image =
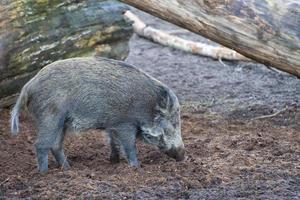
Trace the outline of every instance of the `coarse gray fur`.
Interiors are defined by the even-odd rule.
[[[111,149],[111,162],[119,162],[120,146],[124,152],[128,161],[131,166],[138,166],[135,143],[137,138],[155,146],[177,160],[182,160],[184,156],[184,147],[181,136],[180,117],[180,111],[177,97],[169,88],[157,80],[138,69],[123,62],[97,57],[95,58],[75,58],[57,61],[45,67],[24,86],[11,113],[11,130],[14,135],[18,133],[18,118],[21,108],[27,106],[28,110],[34,117],[38,131],[35,145],[39,170],[43,172],[48,170],[48,151],[51,150],[59,165],[65,168],[70,167],[63,152],[63,140],[66,132],[81,132],[88,129],[103,129],[109,134]]]

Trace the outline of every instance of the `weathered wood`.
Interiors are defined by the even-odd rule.
[[[262,1],[254,0],[191,0],[187,1],[183,0],[149,0],[145,1],[139,0],[120,0],[147,12],[208,38],[232,49],[254,60],[300,77],[300,2],[296,0],[260,0]]]
[[[146,24],[130,11],[126,11],[123,15],[134,22],[133,25],[134,32],[140,36],[146,38],[162,45],[168,46],[177,49],[191,53],[199,55],[206,56],[216,59],[237,60],[248,61],[252,61],[247,58],[233,50],[225,47],[219,46],[214,46],[203,43],[191,41],[169,34],[161,30],[156,29]]]
[[[10,99],[9,96],[14,96],[24,84],[28,80],[42,67],[56,60],[80,56],[98,55],[118,59],[125,59],[129,53],[128,41],[132,34],[132,30],[131,23],[124,19],[122,13],[129,8],[126,5],[114,0],[80,0],[58,1],[41,0],[37,1],[33,0],[2,0],[0,3],[0,98],[8,97],[1,101],[3,105],[6,104],[5,99]]]

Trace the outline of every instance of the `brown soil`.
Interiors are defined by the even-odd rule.
[[[273,199],[300,199],[300,81],[296,77],[269,69],[259,64],[223,61],[226,65],[212,59],[189,54],[152,43],[135,35],[130,42],[131,51],[127,61],[136,65],[173,88],[182,103],[182,131],[187,153],[186,160],[178,163],[152,147],[139,143],[138,146],[141,169],[131,169],[124,160],[118,164],[112,164],[108,161],[109,149],[103,134],[93,131],[77,136],[69,136],[65,142],[66,153],[72,166],[70,170],[64,171],[56,167],[53,157],[50,156],[50,171],[46,174],[37,173],[34,149],[35,128],[29,117],[21,116],[21,133],[16,137],[11,136],[8,122],[10,110],[0,110],[0,199],[24,198],[29,199],[135,199]],[[204,39],[139,11],[134,10],[146,23],[164,30],[171,31],[185,38],[211,43]],[[272,114],[282,110],[277,115],[264,119],[255,118]]]
[[[109,149],[101,132],[92,131],[78,136],[69,136],[65,142],[66,153],[72,165],[71,170],[63,171],[57,167],[51,155],[49,172],[45,174],[37,173],[35,157],[33,146],[35,135],[35,129],[31,120],[27,117],[21,117],[21,133],[16,137],[12,137],[8,128],[9,110],[2,110],[0,121],[0,198],[6,198],[59,199],[63,198],[74,199],[80,198],[117,199],[230,199],[299,199],[300,183],[300,148],[299,127],[279,125],[275,123],[285,115],[293,116],[294,121],[299,110],[292,109],[270,119],[258,120],[243,122],[233,119],[227,119],[199,110],[184,112],[182,116],[183,125],[182,130],[187,152],[186,160],[178,163],[150,146],[139,143],[138,146],[141,168],[135,169],[128,166],[125,160],[118,164],[112,164],[108,161]]]

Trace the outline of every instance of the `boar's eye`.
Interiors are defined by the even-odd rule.
[[[160,139],[162,136],[163,135],[155,136],[154,136],[150,134],[144,134],[144,137],[145,141],[153,145],[158,145],[160,141]]]
[[[144,139],[151,143],[155,142],[156,138],[156,137],[150,134],[144,134]]]
[[[152,135],[148,134],[144,134],[144,136],[146,139],[150,140],[154,137]]]

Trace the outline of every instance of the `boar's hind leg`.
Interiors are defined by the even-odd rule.
[[[61,133],[57,134],[57,136],[54,142],[54,143],[51,148],[51,151],[57,162],[59,166],[60,166],[65,170],[70,168],[70,166],[65,156],[63,148],[63,142],[65,134],[65,133],[63,130]]]
[[[138,167],[139,165],[139,163],[137,159],[136,144],[136,127],[130,124],[123,124],[113,128],[112,132],[111,130],[110,132],[116,141],[118,141],[122,148],[130,165],[131,166]]]
[[[38,167],[38,168],[40,172],[44,172],[48,171],[48,151],[54,147],[60,146],[58,145],[57,144],[57,139],[61,137],[62,137],[63,131],[63,121],[58,118],[56,118],[52,116],[42,120],[44,121],[42,122],[38,122],[38,130],[37,139],[35,145],[37,155]],[[59,139],[60,143],[61,142],[63,140]],[[56,150],[60,148],[55,148]],[[61,154],[58,156],[62,156]],[[58,152],[60,151],[55,151]]]

